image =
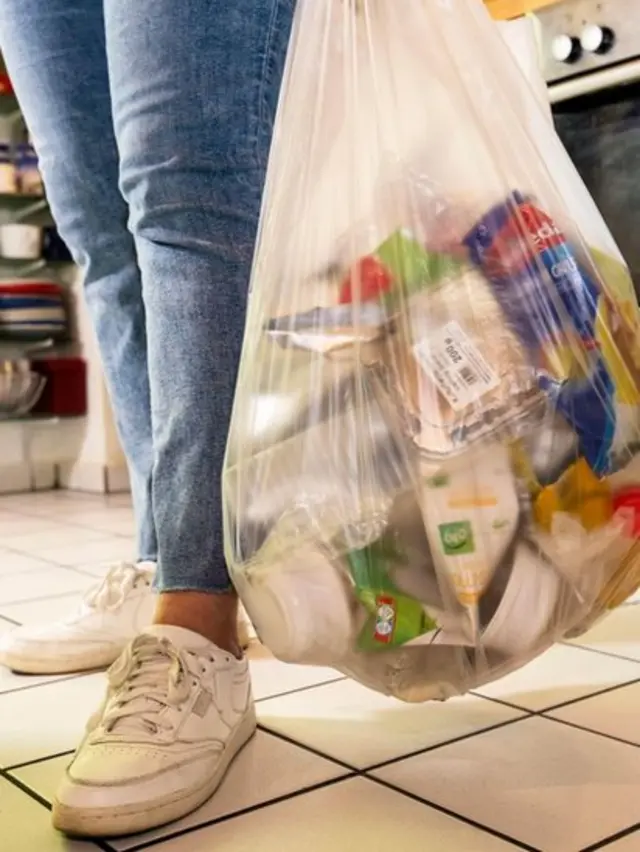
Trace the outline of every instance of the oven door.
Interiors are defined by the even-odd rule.
[[[590,193],[598,206],[629,266],[637,292],[640,296],[640,72],[636,82],[629,82],[629,75],[625,80],[621,69],[617,72],[623,82],[597,87],[598,77],[611,83],[613,77],[595,74],[550,88],[555,125],[562,140]]]

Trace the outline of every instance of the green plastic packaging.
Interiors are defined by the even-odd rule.
[[[393,536],[386,536],[363,549],[351,552],[348,556],[348,562],[358,600],[370,615],[358,638],[358,647],[362,650],[382,650],[403,645],[425,634],[438,630],[438,625],[425,611],[421,603],[399,590],[389,577],[388,568],[406,564],[406,557],[398,548]]]

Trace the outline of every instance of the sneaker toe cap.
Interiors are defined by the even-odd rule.
[[[212,782],[220,759],[216,752],[203,751],[201,746],[180,755],[163,753],[161,748],[135,746],[130,743],[122,746],[112,744],[81,747],[80,753],[73,761],[59,785],[53,805],[54,825],[67,833],[100,836],[120,835],[145,830],[182,816],[203,802],[213,790]]]
[[[128,743],[123,745],[113,744],[99,744],[83,748],[68,768],[63,786],[99,787],[103,788],[151,783],[159,779],[167,773],[175,773],[184,779],[185,775],[197,776],[206,774],[216,756],[216,750],[202,750],[201,743],[197,750],[187,748],[177,751],[175,747],[164,749],[157,746],[135,745]]]

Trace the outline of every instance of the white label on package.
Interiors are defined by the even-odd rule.
[[[454,411],[458,412],[477,401],[486,393],[496,388],[500,382],[499,378],[476,347],[457,322],[451,321],[439,329],[431,331],[425,339],[414,346],[414,353],[424,371],[426,372],[446,399]]]

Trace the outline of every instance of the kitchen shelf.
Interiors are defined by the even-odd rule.
[[[34,260],[17,260],[0,257],[0,279],[25,278],[48,269],[57,270],[67,267],[74,266],[73,261],[53,261],[42,258]]]
[[[4,337],[0,328],[0,363],[14,360],[30,360],[51,355],[58,356],[67,354],[75,345],[74,341],[67,337],[41,338],[13,335]]]
[[[10,118],[15,116],[17,118],[21,116],[20,108],[16,96],[13,94],[2,94],[0,97],[0,118]]]
[[[68,345],[70,341],[59,341],[49,336],[33,340],[28,340],[24,338],[19,338],[15,336],[3,336],[0,330],[0,362],[5,361],[17,360],[36,357],[50,352],[56,347],[62,345]]]
[[[0,204],[4,207],[8,207],[21,209],[33,205],[42,205],[43,207],[47,205],[47,201],[45,195],[13,192],[0,192]]]
[[[60,482],[66,487],[76,474],[76,467],[90,467],[93,475],[92,461],[85,462],[85,433],[96,419],[96,413],[88,411],[80,416],[63,416],[39,413],[11,414],[7,412],[0,413],[0,493],[7,490],[26,491],[53,487],[58,477],[57,469],[62,470]],[[72,260],[49,261],[43,258],[32,260],[16,260],[0,257],[0,281],[28,279],[57,281],[63,288],[68,321],[64,336],[53,339],[43,331],[39,339],[20,338],[9,332],[10,325],[0,326],[0,361],[32,361],[36,359],[85,358],[82,335],[85,326],[81,317],[76,314],[78,277]],[[0,225],[22,223],[50,229],[54,224],[46,194],[41,192],[0,192]],[[12,91],[0,95],[0,121],[7,141],[14,150],[30,138],[17,98]],[[41,410],[64,410],[48,403]],[[0,71],[7,71],[0,56]],[[3,188],[11,188],[11,184],[5,183]]]
[[[0,414],[0,426],[7,424],[16,424],[38,426],[55,426],[65,422],[80,421],[85,419],[86,415],[71,415],[67,416],[53,415],[30,415],[29,414],[16,417],[2,417]]]

